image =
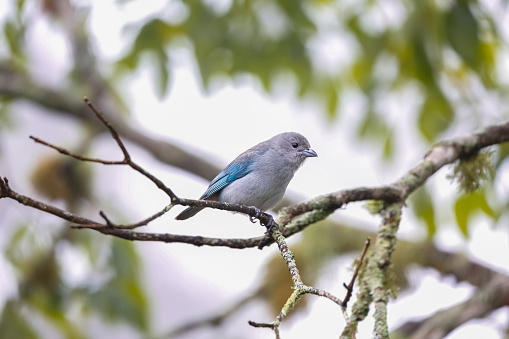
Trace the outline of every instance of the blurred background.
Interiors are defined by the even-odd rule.
[[[507,93],[509,82],[509,10],[507,0],[413,1],[409,0],[345,1],[206,0],[180,1],[9,0],[0,2],[0,176],[7,177],[13,190],[98,221],[101,209],[116,223],[134,223],[162,209],[169,201],[151,182],[128,168],[80,162],[32,142],[30,134],[83,155],[118,161],[123,157],[114,141],[81,100],[86,95],[105,114],[123,138],[135,162],[152,172],[181,197],[198,198],[215,175],[242,151],[282,131],[297,131],[306,136],[320,157],[308,160],[290,184],[286,197],[287,205],[345,188],[390,184],[415,166],[436,141],[472,133],[487,125],[503,122],[509,118]],[[246,321],[271,322],[292,292],[289,273],[275,246],[263,250],[196,247],[184,244],[134,243],[86,230],[71,230],[68,223],[4,198],[0,203],[0,338],[15,338],[274,338],[272,331],[250,327]],[[387,312],[390,329],[405,337],[440,311],[447,312],[476,295],[497,274],[509,275],[509,144],[493,147],[494,175],[477,191],[465,194],[450,177],[453,168],[444,168],[411,196],[403,215],[394,262],[393,295]],[[360,204],[351,204],[288,240],[305,282],[343,298],[353,265],[367,236],[376,231],[379,220]],[[243,216],[208,209],[184,223],[172,219],[183,207],[178,207],[139,231],[223,237],[255,237],[265,230]],[[281,325],[282,338],[337,338],[346,325],[338,306],[325,299],[308,295]],[[484,318],[454,322],[448,338],[503,338],[509,336],[509,308],[488,305]],[[373,323],[369,317],[360,325],[358,338],[370,337]]]

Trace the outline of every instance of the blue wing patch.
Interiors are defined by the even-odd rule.
[[[205,193],[200,197],[201,200],[206,199],[224,188],[234,181],[243,177],[252,171],[252,162],[242,162],[240,163],[232,163],[220,173],[213,179]]]

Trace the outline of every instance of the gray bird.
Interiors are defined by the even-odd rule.
[[[286,132],[277,135],[252,147],[238,156],[220,173],[212,181],[200,200],[204,199],[256,207],[261,211],[265,211],[274,207],[282,198],[290,181],[298,169],[308,157],[317,157],[317,153],[311,148],[307,139],[299,133],[293,132]],[[176,217],[177,220],[185,220],[197,214],[204,207],[189,207]]]

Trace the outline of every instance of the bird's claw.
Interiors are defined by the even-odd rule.
[[[260,223],[261,225],[266,227],[267,228],[267,232],[265,233],[269,234],[275,227],[278,228],[279,226],[269,214],[270,219],[268,223],[266,224],[264,223],[259,219],[262,213],[262,211],[256,207],[252,206],[255,210],[255,215],[253,216],[249,216],[249,220],[253,223],[256,223],[256,219],[260,220]]]
[[[249,216],[249,220],[253,223],[256,223],[256,218],[257,220],[260,216],[262,212],[261,211],[259,208],[253,206],[253,207],[255,210],[255,216],[253,217],[254,216]]]

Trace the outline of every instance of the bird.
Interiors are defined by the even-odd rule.
[[[318,156],[304,136],[296,132],[284,132],[277,135],[252,147],[239,155],[212,180],[207,189],[199,199],[204,200],[212,200],[234,204],[238,204],[256,207],[258,214],[273,208],[282,198],[288,185],[295,173],[307,158]],[[197,214],[204,207],[188,207],[174,219],[179,220],[185,220]]]

